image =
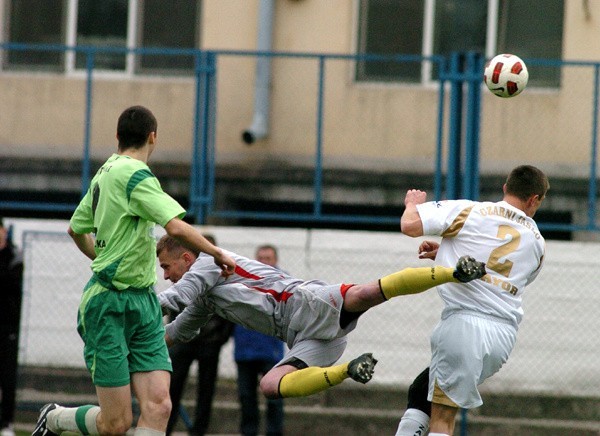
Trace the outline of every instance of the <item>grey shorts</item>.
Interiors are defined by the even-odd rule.
[[[346,348],[347,342],[347,337],[342,337],[331,340],[305,340],[298,342],[285,354],[283,358],[276,366],[279,366],[288,362],[294,358],[302,361],[308,366],[314,366],[325,367],[330,366],[337,362],[342,355]]]
[[[280,363],[284,363],[291,358],[296,358],[301,360],[309,366],[330,366],[340,358],[346,348],[347,342],[346,335],[356,327],[357,320],[352,321],[343,330],[340,326],[340,316],[344,300],[341,284],[332,285],[309,284],[298,288],[291,303],[286,341],[289,349]]]

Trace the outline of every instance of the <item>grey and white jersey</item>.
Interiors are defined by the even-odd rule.
[[[213,314],[255,330],[281,339],[286,342],[291,351],[301,341],[332,341],[346,336],[356,325],[356,319],[342,330],[339,323],[343,300],[343,294],[347,288],[340,284],[330,285],[321,281],[305,281],[295,278],[280,270],[251,259],[223,250],[236,261],[236,269],[232,276],[225,278],[211,256],[201,254],[189,271],[175,284],[158,295],[162,308],[180,313],[165,329],[171,339],[184,342],[192,339]],[[338,340],[336,358],[331,357],[326,360],[333,362],[340,356]],[[288,353],[284,358],[303,357]],[[341,351],[345,347],[345,339]],[[305,355],[304,360],[309,360]]]

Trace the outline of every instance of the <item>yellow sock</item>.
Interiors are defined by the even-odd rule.
[[[386,299],[402,295],[413,294],[419,293],[441,284],[449,282],[460,282],[453,277],[454,268],[439,266],[429,268],[425,267],[415,268],[408,268],[384,277],[379,280],[380,287]]]
[[[324,390],[341,383],[344,379],[348,378],[347,372],[349,363],[345,363],[338,365],[324,368],[320,367],[310,367],[295,371],[287,374],[280,379],[279,390],[280,394],[283,398],[308,396]]]

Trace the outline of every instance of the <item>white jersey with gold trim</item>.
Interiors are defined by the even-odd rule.
[[[436,263],[445,266],[454,266],[461,255],[468,255],[486,263],[487,274],[484,278],[464,284],[449,283],[436,287],[445,305],[442,315],[442,320],[454,312],[462,310],[470,311],[507,320],[516,327],[522,319],[522,295],[525,287],[534,280],[541,268],[545,249],[545,242],[539,231],[535,221],[523,212],[504,201],[496,202],[478,202],[467,200],[449,200],[436,202],[429,202],[416,206],[423,225],[424,235],[437,235],[443,237],[436,258]]]

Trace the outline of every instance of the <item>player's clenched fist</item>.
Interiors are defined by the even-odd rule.
[[[405,200],[404,201],[405,205],[412,204],[421,204],[425,202],[426,201],[427,193],[424,191],[419,190],[415,189],[412,189],[408,190],[405,196]]]

